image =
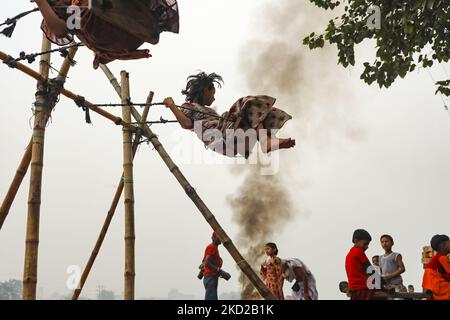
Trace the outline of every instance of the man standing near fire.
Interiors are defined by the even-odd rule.
[[[206,291],[205,294],[205,300],[218,300],[218,282],[220,277],[228,281],[232,277],[228,273],[221,269],[223,262],[220,256],[218,248],[222,241],[218,237],[216,231],[212,235],[212,243],[207,246],[205,250],[203,262],[203,283]]]

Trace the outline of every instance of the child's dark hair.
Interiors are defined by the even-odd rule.
[[[358,241],[365,240],[370,242],[372,239],[370,235],[366,230],[362,229],[358,229],[353,232],[352,242],[355,243]]]
[[[394,242],[393,237],[389,235],[385,234],[386,235],[382,235],[380,238],[380,242],[383,238],[385,238],[389,239],[393,244]]]
[[[204,89],[211,89],[215,88],[215,83],[220,88],[224,82],[221,76],[215,73],[208,74],[204,72],[201,72],[196,75],[192,75],[187,78],[188,81],[186,87],[182,92],[183,95],[186,95],[186,101],[192,102],[196,101],[203,105]]]
[[[375,258],[379,259],[379,256],[377,255],[374,256],[370,259],[374,260]]]
[[[443,235],[443,234],[441,235],[436,235],[431,239],[430,243],[434,251],[440,252],[442,248],[441,249],[441,244],[446,243],[444,242],[449,241],[449,237],[447,235]]]
[[[274,254],[277,255],[278,255],[278,249],[276,244],[274,243],[269,242],[269,244],[268,242],[265,246],[272,248],[274,250]]]

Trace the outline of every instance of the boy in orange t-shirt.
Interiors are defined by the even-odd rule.
[[[450,262],[447,255],[450,254],[450,238],[446,235],[435,235],[431,240],[431,246],[437,253],[430,261],[427,266],[424,273],[422,286],[424,289],[432,292],[432,300],[450,300]]]

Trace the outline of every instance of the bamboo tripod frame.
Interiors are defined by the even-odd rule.
[[[131,118],[123,111],[122,118],[113,115],[85,100],[84,106],[96,113],[118,125],[122,126],[124,131],[124,172],[97,242],[80,280],[80,287],[72,294],[75,301],[79,296],[102,244],[118,204],[122,191],[127,188],[127,183],[122,183],[132,176],[132,160],[141,137],[146,137],[153,146],[193,203],[195,204],[207,222],[218,235],[226,248],[238,266],[265,300],[276,300],[275,296],[265,285],[240,253],[232,241],[220,225],[212,213],[176,165],[149,126],[143,124],[139,126],[130,124]],[[126,236],[125,299],[134,299],[134,197],[129,189],[125,196],[126,218]],[[2,204],[0,214],[0,229],[6,217],[28,166],[28,147],[16,175],[10,189],[15,192],[9,192]],[[129,103],[123,99],[127,95],[128,77],[126,72],[122,72],[122,85],[121,87],[106,66],[101,66],[111,83],[122,100]],[[14,67],[40,82],[45,83],[47,78],[20,63],[16,63]],[[125,107],[139,123],[145,122],[149,111],[148,106],[144,111],[142,117],[134,107]],[[36,271],[36,277],[31,279],[26,296],[24,287],[24,299],[35,299],[37,275]],[[74,101],[78,101],[79,96],[66,89],[62,89],[61,94]],[[0,60],[8,61],[9,56],[0,51]],[[35,267],[37,271],[37,243],[29,242],[36,246]],[[132,148],[130,136],[135,133],[135,142]]]
[[[28,170],[31,160],[32,150],[32,146],[33,140],[31,139],[28,145],[20,163],[16,171],[16,173],[5,198],[0,208],[0,231],[6,219],[12,204],[20,186]],[[71,66],[70,61],[73,60],[78,49],[78,47],[73,47],[69,49],[69,55],[64,61],[58,73],[59,74],[57,78],[63,86]],[[45,118],[45,124],[47,124],[51,111],[44,114]],[[56,106],[54,104],[49,106],[51,110]]]

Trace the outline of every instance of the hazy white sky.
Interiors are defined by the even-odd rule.
[[[293,119],[284,130],[299,141],[295,150],[279,154],[283,161],[291,161],[288,186],[298,210],[297,218],[271,240],[278,243],[281,257],[299,257],[308,265],[317,279],[321,299],[343,299],[337,288],[338,282],[345,279],[344,258],[351,246],[351,235],[354,229],[364,227],[375,237],[367,256],[382,253],[377,239],[384,233],[392,234],[397,243],[393,249],[403,254],[406,266],[405,283],[420,288],[422,272],[421,249],[435,233],[449,233],[450,183],[450,115],[446,113],[427,72],[421,69],[387,91],[365,85],[359,80],[360,68],[345,70],[337,66],[329,69],[328,78],[345,85],[348,96],[337,96],[326,83],[316,91],[311,109],[320,111],[323,103],[338,106],[332,125],[339,128],[350,125],[359,129],[358,139],[351,139],[342,130],[311,130],[303,136],[298,134],[302,119]],[[39,284],[47,298],[54,292],[69,293],[66,287],[66,268],[70,265],[84,265],[96,240],[122,171],[121,129],[93,114],[93,127],[84,123],[84,114],[63,96],[47,131],[41,219],[41,238],[39,250]],[[271,1],[242,1],[180,0],[181,34],[164,34],[159,45],[151,48],[153,59],[109,64],[116,76],[123,68],[130,72],[133,101],[145,100],[148,90],[155,90],[157,102],[169,94],[179,102],[186,77],[200,69],[221,74],[225,80],[225,87],[217,92],[216,104],[219,111],[224,111],[239,97],[249,94],[245,77],[239,69],[241,49],[252,39],[265,33],[252,25],[260,18],[258,10]],[[203,297],[202,282],[196,279],[197,267],[210,237],[211,230],[152,148],[142,145],[135,162],[136,234],[136,297],[166,297],[171,288]],[[31,106],[34,100],[35,81],[19,72],[0,65],[0,93],[2,98],[0,136],[0,194],[3,198],[30,137]],[[238,230],[225,199],[239,188],[242,179],[231,174],[226,165],[191,165],[183,163],[181,169],[232,238]],[[28,187],[29,179],[27,175],[0,235],[0,281],[22,278]],[[120,294],[123,289],[123,208],[121,204],[114,219],[104,245],[85,288],[84,295],[93,297],[99,284]],[[101,71],[92,70],[92,53],[83,47],[76,58],[78,63],[69,76],[67,87],[93,102],[102,103],[119,101]],[[20,21],[12,39],[0,38],[0,50],[15,56],[21,51],[34,52],[40,49],[39,14]],[[192,148],[188,134],[175,125],[154,128],[169,152],[177,153],[186,141],[186,148]],[[224,266],[234,277],[228,282],[221,282],[219,288],[221,293],[239,290],[237,271],[231,258],[223,247]],[[3,5],[1,21],[30,7],[28,0]],[[308,120],[317,124],[331,123],[323,112],[311,112]],[[163,108],[152,109],[151,118],[172,117]],[[358,60],[372,59],[370,46],[358,51]],[[437,66],[430,71],[436,79],[444,76],[444,67]],[[311,74],[315,65],[306,61],[304,74]],[[317,62],[317,52],[306,52],[306,59]],[[298,40],[313,30],[298,30]],[[335,65],[336,57],[330,55],[324,63]],[[292,50],[303,50],[299,42],[292,42]],[[194,147],[197,152],[206,152],[199,141]],[[61,59],[55,57],[53,66],[58,67]],[[292,108],[299,101],[289,101]],[[109,110],[119,115],[121,110]]]

